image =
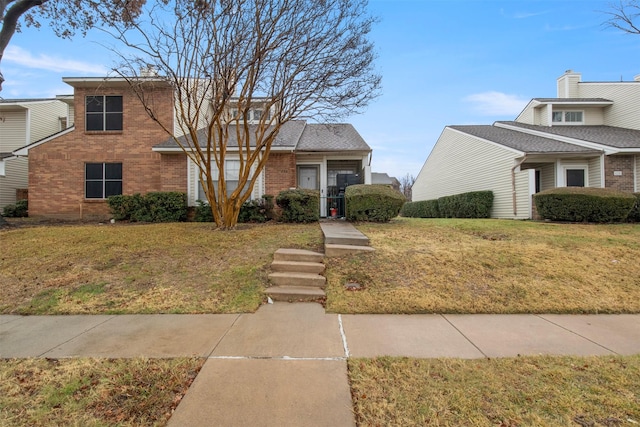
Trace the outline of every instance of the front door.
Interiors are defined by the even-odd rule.
[[[314,190],[320,190],[319,173],[319,166],[298,166],[298,188]]]

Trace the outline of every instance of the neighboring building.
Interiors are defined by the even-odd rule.
[[[28,183],[28,164],[27,159],[14,156],[13,151],[64,129],[68,126],[71,114],[69,105],[65,96],[57,99],[32,99],[24,100],[16,99],[0,100],[0,212],[5,205],[16,203],[18,191],[27,189]]]
[[[397,178],[391,177],[386,173],[378,173],[372,172],[372,184],[389,185],[395,190],[400,191],[400,187],[401,185]]]
[[[64,81],[74,87],[75,126],[13,152],[17,156],[29,156],[29,215],[39,217],[54,217],[67,219],[90,218],[102,219],[110,217],[106,199],[110,195],[144,193],[155,191],[179,191],[187,193],[189,204],[194,206],[197,199],[204,199],[197,175],[197,168],[176,143],[147,114],[138,99],[124,79],[86,78],[65,78]],[[371,183],[370,160],[371,149],[350,124],[308,124],[304,121],[293,121],[284,125],[272,147],[266,167],[261,173],[253,190],[253,199],[268,194],[275,195],[282,190],[299,187],[320,190],[322,197],[321,215],[326,216],[328,211],[327,197],[339,194],[341,181],[344,175],[364,183]],[[158,109],[161,123],[173,123],[174,130],[179,128],[174,122],[174,93],[170,86],[161,84],[161,80],[151,79],[153,89],[145,93],[157,105],[167,105]],[[225,169],[228,185],[233,181],[234,168],[239,162],[237,142],[230,140]],[[254,122],[257,114],[270,114],[257,107],[251,113]]]
[[[531,100],[515,121],[495,123],[491,125],[446,126],[413,185],[413,201],[430,200],[444,196],[473,191],[490,190],[495,194],[491,217],[526,219],[532,217],[532,194],[555,187],[576,186],[611,188],[627,192],[640,192],[640,75],[632,82],[582,82],[580,74],[568,70],[557,82],[558,98],[538,98]]]

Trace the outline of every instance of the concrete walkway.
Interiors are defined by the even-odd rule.
[[[321,305],[311,303],[301,304],[278,303],[263,306],[254,314],[185,315],[0,316],[0,358],[46,357],[55,358],[78,357],[173,357],[194,356],[208,358],[206,363],[171,419],[169,426],[253,425],[260,426],[302,425],[307,426],[354,426],[346,364],[348,357],[370,357],[386,355],[425,358],[451,357],[458,358],[507,357],[544,354],[563,355],[624,355],[640,353],[640,315],[348,315],[326,314]]]

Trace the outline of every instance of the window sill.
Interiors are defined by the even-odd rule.
[[[87,135],[118,135],[123,134],[123,131],[121,130],[117,130],[119,131],[85,131],[84,134]]]
[[[82,201],[85,203],[106,203],[107,201],[107,199],[88,199],[86,198]]]

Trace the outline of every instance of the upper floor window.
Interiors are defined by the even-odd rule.
[[[122,96],[111,96],[95,95],[86,97],[86,131],[121,131],[123,128],[123,101]]]
[[[552,113],[552,121],[555,123],[583,123],[583,111],[556,111]]]

